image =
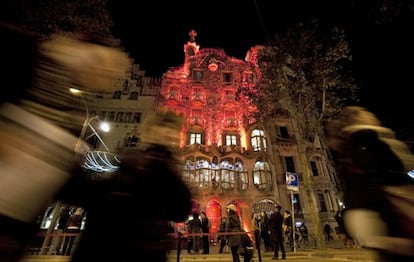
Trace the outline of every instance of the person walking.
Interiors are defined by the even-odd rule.
[[[241,229],[241,222],[239,217],[237,213],[237,209],[235,205],[234,204],[230,204],[225,208],[227,209],[228,219],[226,226],[226,232],[231,234],[228,235],[228,245],[230,248],[232,256],[232,261],[235,262],[240,262],[239,251],[239,250],[241,246],[241,239],[240,235]]]
[[[184,222],[192,210],[191,193],[188,187],[182,179],[178,169],[179,164],[172,150],[172,144],[178,144],[182,119],[172,111],[165,112],[155,112],[143,119],[140,126],[141,140],[139,147],[121,150],[118,155],[121,162],[119,169],[106,179],[96,180],[91,180],[83,173],[72,177],[67,185],[59,192],[58,197],[64,202],[84,207],[87,214],[87,220],[78,245],[72,257],[70,262],[100,261],[113,262],[135,262],[150,257],[152,262],[168,262],[168,221],[179,222]],[[156,196],[149,196],[148,192],[156,191]]]
[[[326,241],[334,240],[333,239],[333,238],[331,234],[333,230],[332,229],[329,223],[325,223],[324,228],[325,237]]]
[[[270,238],[272,242],[273,246],[273,250],[274,254],[272,258],[273,260],[277,260],[279,257],[279,248],[280,250],[282,255],[281,259],[286,259],[286,252],[284,244],[284,233],[283,229],[284,221],[284,217],[281,213],[281,206],[276,204],[275,208],[275,212],[270,215],[269,222]]]
[[[189,221],[189,225],[192,236],[192,253],[195,254],[199,254],[201,237],[202,229],[202,223],[200,219],[199,214],[198,212],[194,212],[193,215],[193,219]]]
[[[211,225],[209,220],[205,212],[203,210],[201,213],[201,217],[202,227],[201,227],[203,235],[202,238],[203,250],[202,254],[209,254],[210,243],[209,238],[210,227]]]

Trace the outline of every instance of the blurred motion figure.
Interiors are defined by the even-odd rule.
[[[75,144],[79,145],[77,154],[80,155],[89,149],[84,143],[79,143],[78,134],[84,118],[72,113],[68,115],[68,88],[73,87],[95,89],[108,87],[108,83],[101,85],[103,70],[107,76],[125,72],[129,67],[130,62],[126,54],[117,48],[105,46],[80,39],[53,34],[49,39],[42,40],[35,34],[17,26],[0,22],[0,46],[2,69],[1,73],[2,84],[7,90],[0,98],[0,251],[0,262],[18,261],[24,253],[26,245],[38,228],[36,220],[72,175],[74,170],[80,164],[75,152]]]
[[[370,248],[377,250],[379,261],[412,261],[414,256],[414,182],[412,178],[406,173],[414,167],[414,157],[405,144],[395,138],[394,132],[390,129],[383,127],[375,115],[365,108],[357,106],[350,106],[343,109],[339,116],[326,123],[325,128],[326,138],[336,164],[339,175],[343,182],[344,188],[344,200],[346,207],[343,217],[346,230],[357,243],[363,247]]]

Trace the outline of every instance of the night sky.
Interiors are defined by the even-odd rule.
[[[374,18],[379,18],[378,14],[372,14],[369,8],[382,0],[357,1],[347,0],[324,1],[320,0],[257,0],[163,1],[151,0],[139,7],[132,1],[110,1],[115,24],[114,33],[121,40],[124,48],[146,72],[146,76],[161,76],[168,68],[181,65],[184,60],[183,45],[188,39],[188,32],[194,28],[198,33],[196,41],[203,48],[221,48],[229,55],[243,60],[249,48],[257,44],[265,44],[278,32],[284,31],[286,27],[295,23],[305,21],[311,17],[318,17],[321,23],[328,26],[335,25],[345,29],[349,35],[354,61],[354,74],[361,89],[361,104],[377,114],[385,126],[396,128],[410,127],[414,130],[414,120],[410,106],[411,98],[409,94],[414,86],[414,65],[414,42],[413,38],[414,12],[406,9],[396,12],[391,9],[392,20],[376,24]],[[408,1],[401,0],[396,2],[404,3]]]

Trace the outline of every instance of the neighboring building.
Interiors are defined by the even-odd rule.
[[[138,129],[141,118],[151,111],[171,109],[184,117],[181,143],[175,150],[183,164],[182,176],[193,192],[193,211],[205,211],[211,222],[211,232],[217,232],[221,217],[226,215],[225,207],[230,203],[236,204],[244,227],[249,232],[252,212],[272,212],[276,203],[282,205],[283,209],[290,209],[293,199],[295,220],[299,222],[305,221],[311,234],[314,228],[312,224],[312,213],[320,215],[321,225],[328,223],[335,224],[334,213],[341,208],[340,198],[334,169],[329,165],[328,152],[319,139],[299,146],[300,137],[294,120],[284,111],[278,112],[264,123],[259,123],[254,118],[255,106],[240,92],[241,88],[252,90],[257,88],[261,76],[256,59],[260,46],[253,47],[248,52],[245,60],[227,56],[222,49],[202,48],[195,42],[196,33],[192,31],[188,42],[184,44],[184,63],[180,66],[171,68],[160,78],[148,78],[138,65],[134,65],[131,73],[125,78],[118,81],[117,89],[111,94],[104,94],[97,98],[90,106],[91,115],[99,115],[101,120],[111,121],[111,134],[101,134],[103,140],[111,152],[115,153],[124,147],[135,147],[140,140]],[[286,178],[287,171],[299,177],[298,191],[293,192],[287,189]],[[105,150],[102,144],[95,140],[95,150]],[[306,168],[300,159],[300,155],[306,155]],[[304,189],[304,175],[308,178],[307,190]],[[182,223],[176,227],[184,227]]]

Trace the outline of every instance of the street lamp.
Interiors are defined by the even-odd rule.
[[[119,166],[120,161],[115,154],[111,153],[108,147],[103,140],[92,124],[92,121],[97,120],[100,122],[99,126],[101,130],[105,132],[109,132],[110,128],[108,123],[100,120],[98,115],[91,117],[90,116],[88,104],[82,94],[83,92],[77,89],[71,88],[68,90],[73,94],[74,94],[80,97],[84,105],[86,113],[86,117],[84,122],[82,128],[78,141],[78,147],[88,141],[91,137],[95,136],[100,142],[104,147],[107,151],[87,150],[84,154],[84,161],[82,165],[85,169],[91,170],[95,172],[102,173],[111,173],[117,170]],[[86,136],[88,128],[93,132],[87,136]]]

